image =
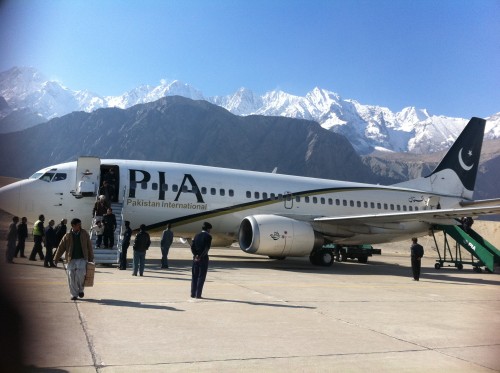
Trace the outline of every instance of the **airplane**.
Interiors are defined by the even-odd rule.
[[[399,241],[415,236],[426,235],[434,224],[447,225],[456,224],[458,218],[500,213],[500,199],[476,201],[472,200],[486,123],[484,119],[473,117],[438,165],[430,175],[388,186],[294,176],[280,174],[249,171],[177,163],[80,157],[76,161],[49,166],[35,173],[31,177],[0,188],[0,207],[13,215],[28,217],[29,222],[37,220],[39,214],[55,219],[79,217],[85,227],[92,227],[92,211],[101,182],[109,170],[114,169],[118,198],[123,204],[121,213],[124,220],[130,220],[132,230],[144,223],[149,231],[161,231],[170,223],[176,237],[189,241],[205,221],[212,223],[213,246],[228,246],[237,241],[245,253],[277,258],[309,256],[312,264],[328,266],[333,262],[333,251],[323,246],[329,243],[347,245],[375,244]]]

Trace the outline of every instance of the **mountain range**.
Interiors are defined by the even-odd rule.
[[[220,107],[203,100],[193,100],[179,96],[168,96],[150,103],[136,105],[127,109],[111,108],[98,109],[90,113],[76,111],[24,130],[0,135],[0,175],[25,178],[39,169],[54,164],[74,160],[81,155],[89,155],[113,159],[131,159],[155,161],[166,161],[270,172],[276,168],[279,173],[367,182],[375,182],[379,179],[362,160],[345,137],[324,129],[314,121],[272,116],[237,116]]]
[[[470,118],[454,118],[429,114],[427,110],[408,107],[395,113],[387,108],[373,105],[364,105],[352,99],[344,99],[338,94],[325,89],[315,88],[303,97],[292,95],[282,91],[272,91],[260,96],[245,88],[240,89],[232,95],[224,96],[205,97],[201,91],[177,80],[172,81],[162,80],[158,86],[143,85],[119,96],[101,96],[86,90],[74,91],[55,81],[48,80],[35,68],[15,67],[0,73],[0,133],[7,133],[21,130],[63,115],[77,111],[92,112],[98,109],[114,107],[124,109],[137,105],[156,101],[162,97],[178,95],[195,100],[204,100],[221,107],[238,116],[260,115],[285,117],[316,121],[325,129],[345,136],[359,154],[368,154],[376,150],[422,154],[444,150],[448,148],[461,131]],[[486,139],[500,139],[500,112],[487,117]]]

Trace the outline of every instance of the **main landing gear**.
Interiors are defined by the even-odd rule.
[[[310,260],[311,264],[319,266],[323,266],[327,267],[332,265],[334,260],[334,255],[333,250],[326,248],[321,248],[321,249],[313,251],[310,255]]]

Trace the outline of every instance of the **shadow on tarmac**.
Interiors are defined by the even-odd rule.
[[[284,260],[275,260],[262,257],[250,257],[215,254],[210,256],[209,272],[235,271],[245,268],[258,268],[279,271],[283,271],[299,273],[312,273],[323,276],[339,275],[344,276],[392,276],[412,278],[411,268],[408,257],[408,267],[391,261],[391,256],[377,257],[365,264],[352,260],[344,262],[335,262],[329,267],[314,266],[305,258],[288,258]],[[423,266],[421,270],[421,281],[430,280],[440,282],[452,282],[460,284],[500,285],[500,281],[485,279],[486,273],[480,274],[470,273],[471,269],[465,268],[461,271],[452,267],[445,267],[438,270],[428,266]],[[170,259],[170,269],[159,269],[159,259],[146,259],[145,276],[150,277],[166,277],[162,276],[155,276],[155,273],[167,274],[185,271],[190,272],[192,261],[184,259]],[[190,278],[174,278],[177,280],[190,281]],[[237,258],[237,263],[233,260],[225,260]],[[479,276],[471,278],[470,274]]]
[[[249,301],[233,300],[228,299],[212,298],[203,297],[202,299],[205,300],[224,302],[233,303],[238,303],[259,306],[263,306],[272,307],[283,308],[304,309],[315,309],[318,307],[303,306],[299,306],[284,304],[271,303],[253,302]]]
[[[102,299],[98,300],[94,299],[80,299],[79,302],[94,303],[107,306],[128,307],[160,310],[173,311],[184,312],[184,310],[178,309],[174,307],[159,305],[146,304],[139,302],[126,301],[122,300],[110,299]]]

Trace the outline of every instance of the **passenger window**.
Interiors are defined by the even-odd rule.
[[[354,201],[352,200],[350,200],[350,207],[354,207]]]
[[[216,195],[216,189],[215,188],[211,188],[210,193],[211,191],[211,195]]]
[[[325,198],[321,198],[320,200],[322,205],[323,204],[324,205],[326,201],[325,202]]]
[[[277,199],[276,198],[276,197],[274,193],[271,193],[270,196],[271,200]]]
[[[254,195],[255,199],[259,199],[260,197],[260,193],[259,192],[255,192]]]
[[[380,211],[381,207],[381,203],[377,203],[377,209],[379,209]]]
[[[268,199],[268,194],[265,192],[264,191],[262,197],[263,195],[263,199]]]
[[[390,210],[394,210],[394,204],[390,204]]]
[[[296,202],[300,202],[301,199],[300,196],[296,196],[295,200],[296,198]]]
[[[141,182],[141,188],[144,190],[148,189],[147,188],[147,182]]]
[[[207,194],[207,188],[206,187],[202,187],[201,189],[201,193],[203,194]]]
[[[310,199],[310,197],[308,196],[305,197],[305,202],[308,203],[309,203]]]
[[[363,208],[368,208],[368,202],[364,201],[363,206],[365,207]]]
[[[340,204],[340,200],[338,199],[335,200],[337,206],[341,205]]]
[[[418,206],[415,206],[415,211],[418,211],[419,210]]]
[[[347,206],[347,200],[343,200],[343,206]]]
[[[158,184],[156,183],[152,183],[152,190],[156,190],[154,191],[158,190]]]
[[[230,189],[229,192],[229,196],[232,197],[234,196],[234,190]]]
[[[316,204],[317,204],[318,200],[317,201],[317,197],[313,197],[313,203]]]
[[[361,202],[359,201],[356,202],[358,208],[362,207],[361,206]]]
[[[329,205],[333,205],[333,200],[334,199],[330,198],[329,197],[328,202]]]
[[[251,193],[252,192],[248,191],[247,190],[246,195],[247,198],[251,198]]]
[[[178,190],[178,185],[174,184],[172,186],[172,190],[173,192],[177,192]]]
[[[388,207],[387,203],[384,203],[384,209],[387,210],[388,208]]]
[[[375,203],[374,202],[370,202],[370,206],[373,210],[375,207]]]
[[[403,205],[403,211],[407,211],[407,206],[405,205]]]
[[[412,206],[409,206],[409,211],[413,211],[413,210]]]
[[[221,196],[225,196],[225,189],[220,189],[220,194]]]
[[[395,206],[397,207],[397,211],[400,211],[401,210],[401,206],[399,205]]]
[[[168,191],[168,184],[162,184],[161,189],[163,191]]]

